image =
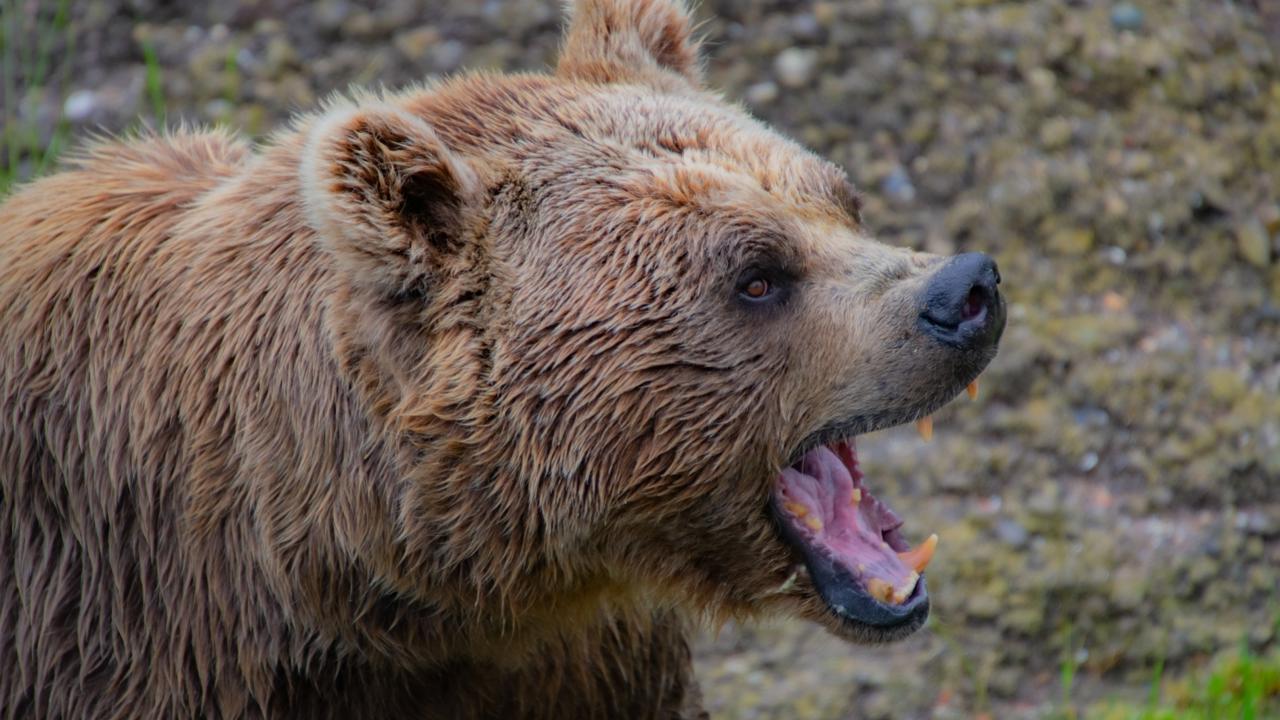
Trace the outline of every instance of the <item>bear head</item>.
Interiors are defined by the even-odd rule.
[[[382,562],[387,582],[405,594],[443,604],[439,588],[462,581],[517,623],[522,612],[611,598],[684,607],[718,618],[788,613],[818,621],[842,637],[865,641],[893,640],[921,626],[929,610],[923,572],[934,541],[910,550],[899,517],[870,493],[857,462],[856,435],[926,417],[969,385],[992,358],[1005,321],[996,264],[980,253],[947,258],[877,243],[863,222],[858,194],[841,169],[767,127],[705,87],[688,12],[671,0],[582,0],[577,3],[554,74],[471,74],[399,95],[353,98],[311,120],[302,168],[305,208],[340,278],[331,308],[336,353],[380,428],[398,447],[395,495],[400,551]]]

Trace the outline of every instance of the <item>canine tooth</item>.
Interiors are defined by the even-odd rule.
[[[867,581],[867,590],[872,597],[882,602],[889,602],[894,595],[894,591],[891,585],[887,582],[879,578],[872,578]]]
[[[798,518],[802,518],[806,516],[809,510],[807,506],[801,503],[795,502],[784,502],[784,508]]]
[[[815,531],[821,530],[824,526],[822,520],[816,517],[810,517],[805,520],[806,525],[811,529]]]
[[[936,533],[930,536],[916,547],[904,552],[898,553],[900,560],[906,565],[913,568],[917,572],[923,572],[932,559],[938,543],[938,537]]]
[[[778,589],[776,592],[780,594],[789,592],[791,590],[795,587],[798,571],[792,573],[782,585]]]
[[[977,398],[979,390],[979,383],[978,379],[974,379],[967,387],[966,390],[968,395],[971,400],[975,400]]]
[[[920,435],[926,442],[931,441],[933,434],[933,421],[931,416],[927,416],[917,421],[916,426]]]
[[[856,506],[861,502],[862,496],[862,492],[860,488],[853,488],[851,496],[850,504]]]
[[[795,569],[791,574],[777,589],[763,593],[766,596],[770,596],[783,594],[787,594],[795,588],[800,569]]]

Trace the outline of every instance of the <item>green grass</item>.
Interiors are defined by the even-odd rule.
[[[70,20],[70,0],[58,0],[54,2],[30,3],[19,0],[0,0],[0,82],[3,88],[3,127],[0,131],[0,195],[4,195],[16,184],[46,172],[65,148],[71,131],[61,113],[74,55],[74,27]],[[55,93],[58,114],[52,128],[44,132],[35,112],[20,113],[23,105],[38,109],[46,102],[50,93]]]
[[[1267,653],[1259,654],[1251,650],[1247,641],[1242,640],[1236,653],[1220,657],[1201,672],[1170,682],[1165,681],[1163,657],[1155,665],[1145,707],[1111,704],[1092,716],[1107,720],[1268,720],[1280,717],[1280,646],[1273,646]],[[1272,597],[1272,637],[1280,637],[1280,599]]]
[[[1086,716],[1103,720],[1265,720],[1280,717],[1280,648],[1262,656],[1242,647],[1238,653],[1217,660],[1207,670],[1176,681],[1166,682],[1161,663],[1157,664],[1146,704],[1142,706],[1114,702],[1101,704]]]
[[[1280,646],[1261,654],[1251,650],[1247,642],[1242,640],[1238,650],[1218,657],[1206,667],[1179,678],[1166,678],[1163,654],[1157,658],[1152,669],[1144,702],[1110,700],[1093,704],[1081,713],[1079,700],[1073,693],[1079,668],[1079,660],[1073,640],[1073,629],[1069,625],[1063,632],[1059,670],[1060,699],[1053,716],[1062,720],[1081,718],[1091,720],[1280,720]],[[1273,623],[1273,635],[1280,638],[1280,611],[1275,611]]]
[[[166,120],[166,104],[163,90],[162,75],[157,55],[153,45],[148,39],[141,42],[145,66],[145,84],[146,92],[157,127],[164,127]]]
[[[1072,629],[1068,627],[1065,640],[1062,644],[1062,659],[1060,663],[1059,680],[1061,691],[1061,703],[1063,716],[1067,718],[1075,718],[1076,714],[1074,706],[1072,693],[1075,676],[1079,668],[1079,663],[1072,639],[1073,635]]]
[[[18,184],[40,176],[51,170],[68,144],[71,133],[70,124],[62,113],[72,68],[75,48],[74,26],[70,17],[71,0],[31,3],[24,0],[0,0],[0,113],[4,125],[0,132],[0,198]],[[141,47],[145,66],[144,87],[154,127],[163,128],[167,121],[167,105],[163,89],[161,66],[154,45],[144,38]],[[42,128],[42,118],[33,109],[45,106],[51,97],[56,101],[56,118],[51,128]]]

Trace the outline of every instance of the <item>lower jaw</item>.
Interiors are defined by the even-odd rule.
[[[925,576],[921,576],[911,594],[903,604],[884,603],[871,597],[858,581],[836,563],[825,558],[803,557],[801,551],[793,550],[797,557],[793,572],[782,589],[800,600],[803,616],[824,626],[831,633],[846,640],[862,643],[890,642],[911,634],[924,625],[930,610],[930,600]],[[815,575],[827,578],[826,582],[816,580]]]
[[[817,448],[780,473],[770,508],[781,541],[790,548],[797,573],[783,587],[803,591],[807,615],[822,622],[837,635],[866,642],[888,640],[911,633],[926,621],[929,608],[928,592],[922,573],[933,554],[937,537],[931,537],[913,550],[898,531],[903,521],[869,491],[858,466],[856,447],[852,440],[843,440]]]
[[[869,625],[861,622],[840,617],[827,608],[820,618],[813,618],[831,634],[847,642],[868,645],[892,643],[912,635],[924,626],[929,616],[929,603],[927,598],[919,608],[895,624],[883,626]]]

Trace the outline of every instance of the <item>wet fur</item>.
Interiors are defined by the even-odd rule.
[[[697,717],[685,630],[700,619],[792,612],[838,627],[808,592],[774,593],[793,563],[764,516],[772,474],[806,434],[843,419],[876,412],[921,413],[947,395],[942,383],[925,398],[913,381],[928,363],[900,322],[932,258],[876,245],[862,233],[844,174],[704,91],[685,10],[663,0],[580,2],[557,76],[471,76],[390,96],[354,96],[298,121],[258,151],[221,132],[183,132],[94,145],[68,170],[25,187],[0,208],[0,717]],[[731,302],[733,263],[754,251],[785,255],[827,299],[798,299],[784,322],[746,316]]]

